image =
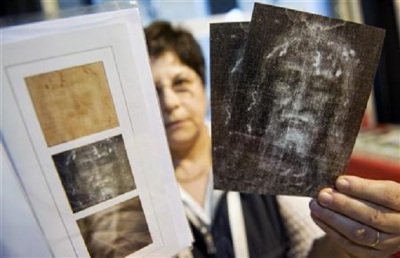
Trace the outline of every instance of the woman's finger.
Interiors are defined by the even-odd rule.
[[[384,249],[388,247],[386,241],[390,239],[394,236],[385,232],[380,231],[376,229],[351,219],[347,217],[325,208],[321,206],[316,202],[310,204],[312,212],[312,216],[319,219],[321,221],[352,242],[366,247],[372,247],[375,249]],[[399,245],[400,243],[400,237],[399,239]]]
[[[322,230],[326,232],[327,235],[341,246],[345,251],[354,256],[359,257],[386,257],[398,251],[398,248],[396,248],[396,243],[393,242],[396,240],[390,239],[380,240],[377,245],[373,246],[373,247],[365,245],[361,245],[356,243],[352,241],[348,238],[337,231],[329,225],[323,221],[316,217],[312,215],[314,221]],[[389,245],[385,248],[381,243],[381,241],[390,241]]]
[[[378,205],[400,212],[400,184],[392,181],[377,180],[373,180],[365,179],[359,177],[353,176],[340,176],[336,181],[336,185],[337,190],[341,192],[355,197],[361,199],[378,204]]]
[[[343,194],[333,189],[328,188],[320,191],[318,198],[318,202],[323,206],[331,210],[341,214],[351,219],[379,230],[387,233],[400,234],[400,212],[381,206],[375,203]]]

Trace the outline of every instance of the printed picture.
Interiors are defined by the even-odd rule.
[[[117,127],[119,124],[102,61],[101,62],[92,63],[28,77],[25,80],[37,116],[46,141],[49,147],[95,133]]]
[[[137,5],[129,3],[119,4],[103,2],[89,7],[76,8],[73,13],[60,10],[59,16],[49,20],[45,17],[38,17],[37,21],[0,28],[1,40],[1,71],[4,79],[0,85],[2,99],[6,108],[2,114],[1,145],[6,151],[6,161],[10,159],[10,177],[18,179],[18,194],[22,195],[27,217],[40,238],[38,242],[41,248],[33,250],[32,257],[38,252],[47,257],[173,257],[182,250],[190,248],[193,238],[185,215],[176,180],[158,102],[157,94],[154,89],[141,17]],[[10,230],[19,230],[21,216],[15,216],[14,220],[5,221]],[[19,252],[20,247],[17,243],[10,251]],[[30,254],[29,250],[24,250],[23,254]],[[10,195],[11,205],[15,198]]]
[[[53,160],[58,172],[72,209],[74,213],[115,197],[124,193],[134,190],[136,187],[122,137],[122,135],[113,137],[52,156]]]
[[[211,80],[214,176],[215,188],[248,192],[313,196],[322,187],[331,186],[337,176],[344,172],[354,144],[369,95],[383,40],[384,34],[382,30],[362,25],[267,5],[255,4],[251,23],[211,24]],[[212,53],[219,53],[216,57]]]
[[[152,243],[152,239],[148,227],[141,203],[139,198],[134,198],[99,212],[77,221],[80,230],[83,237],[89,253],[92,258],[121,258],[133,253]]]

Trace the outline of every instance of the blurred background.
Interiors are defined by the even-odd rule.
[[[367,111],[368,115],[364,121],[364,125],[374,125],[378,123],[400,124],[400,50],[399,46],[400,14],[400,0],[370,0],[366,1],[356,0],[261,0],[257,2],[285,7],[298,10],[375,26],[386,29],[386,38],[377,75],[373,94]],[[193,32],[203,48],[205,56],[209,58],[209,22],[238,21],[250,21],[254,2],[250,0],[137,0],[144,27],[155,19],[167,20],[184,25]],[[6,0],[1,2],[0,17],[13,15],[40,12],[48,16],[53,16],[61,10],[81,6],[96,4],[114,0]]]
[[[336,0],[261,0],[256,2],[274,5],[375,26],[386,30],[386,35],[381,57],[373,88],[358,137],[349,164],[347,173],[378,179],[388,179],[400,181],[400,45],[400,0]],[[254,2],[249,0],[137,0],[144,27],[154,20],[167,20],[183,26],[192,31],[202,47],[208,66],[209,60],[209,22],[250,21]],[[2,186],[7,186],[0,192],[2,196],[1,207],[8,207],[0,213],[2,224],[0,238],[1,250],[0,257],[44,257],[50,255],[39,229],[33,220],[32,216],[23,216],[30,213],[29,207],[19,200],[24,198],[20,191],[11,190],[19,187],[16,179],[4,176],[1,182]],[[113,0],[5,0],[1,2],[0,20],[9,20],[9,16],[28,16],[33,13],[40,13],[47,17],[54,17],[63,10],[76,7],[96,4]],[[28,219],[23,220],[9,219],[18,214]],[[206,91],[209,95],[209,84]]]

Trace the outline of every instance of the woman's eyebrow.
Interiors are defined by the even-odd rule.
[[[183,77],[187,77],[187,73],[184,71],[183,71],[179,73],[174,76],[174,79]]]

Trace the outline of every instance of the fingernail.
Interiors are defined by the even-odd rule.
[[[309,206],[312,211],[316,211],[318,209],[318,205],[316,200],[314,199],[310,202]]]
[[[323,205],[326,206],[330,206],[330,205],[332,202],[333,198],[331,194],[327,192],[323,191],[325,192],[321,192],[318,197],[318,201]]]
[[[348,189],[350,184],[348,180],[342,177],[340,177],[336,182],[336,187],[340,190],[346,190]]]
[[[314,216],[319,217],[320,211],[321,213],[321,208],[318,203],[314,198],[310,203],[309,205],[311,212],[311,216]]]

